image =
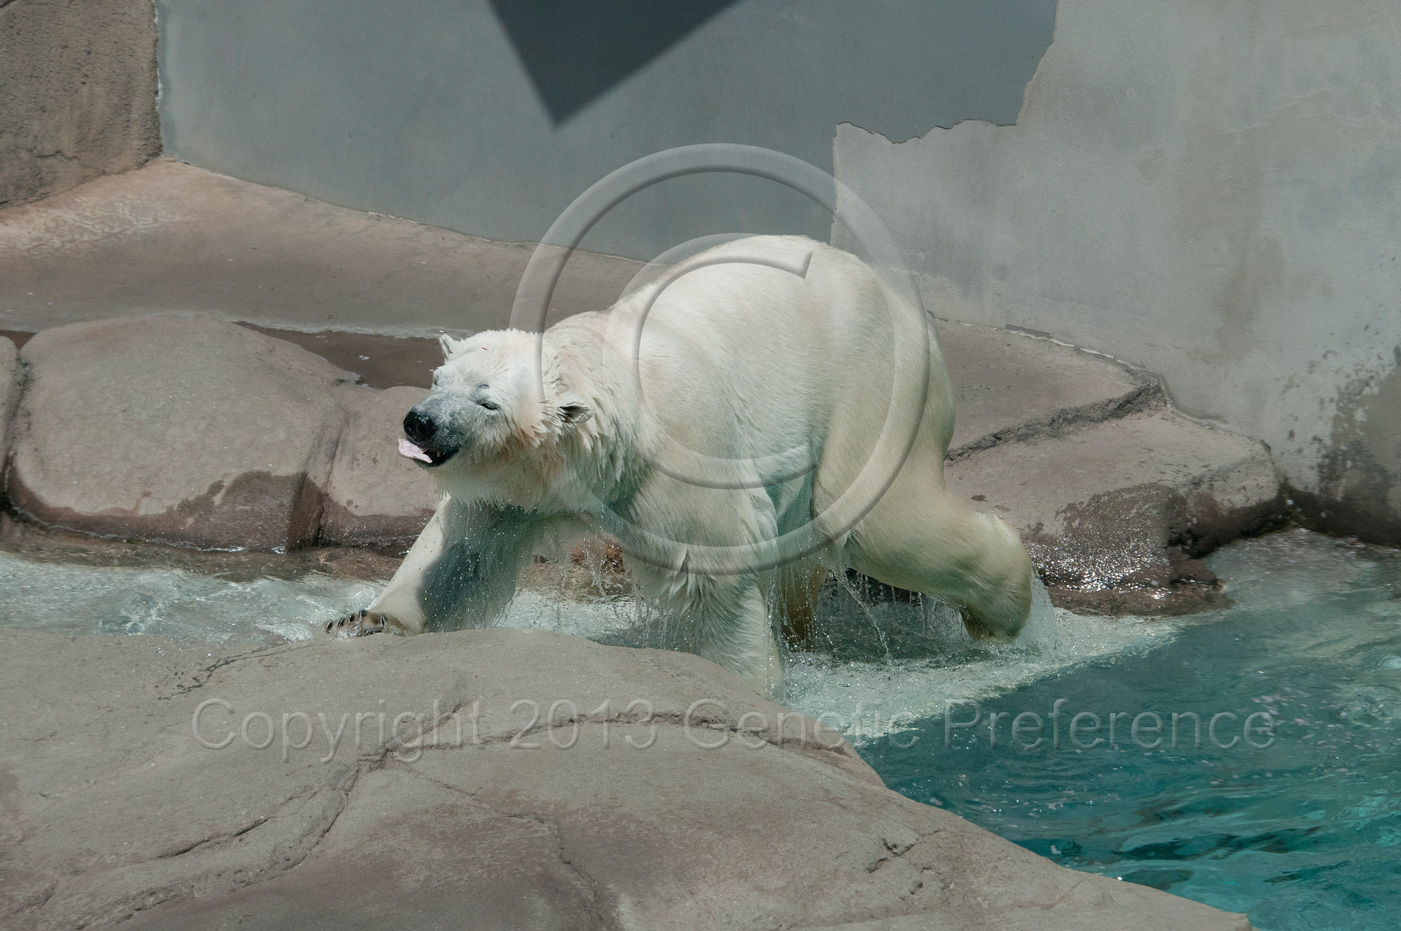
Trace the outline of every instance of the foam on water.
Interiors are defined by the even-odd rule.
[[[263,642],[275,637],[300,642],[323,636],[325,622],[371,605],[384,583],[338,579],[312,573],[296,579],[262,578],[244,581],[167,568],[96,567],[35,560],[0,550],[0,590],[5,591],[8,610],[0,625],[68,634],[149,634],[173,639],[215,642]],[[512,603],[501,625],[526,630],[549,630],[612,641],[637,628],[643,615],[634,600],[569,601],[546,592],[523,590]]]
[[[1007,645],[978,646],[968,642],[953,645],[940,655],[876,662],[840,661],[825,653],[794,653],[787,668],[785,704],[842,730],[856,745],[908,729],[919,720],[943,714],[948,703],[980,701],[1088,661],[1115,654],[1146,651],[1169,641],[1181,624],[1172,621],[1086,616],[1051,608],[1054,620],[1043,616],[1038,624],[1057,634],[1050,647],[1042,647],[1046,630],[1034,634],[1029,643],[1017,642]]]
[[[232,581],[187,571],[161,568],[97,567],[31,560],[9,552],[0,552],[0,588],[6,595],[5,626],[73,634],[151,634],[179,640],[230,641],[264,641],[272,637],[306,641],[317,635],[316,623],[369,603],[379,587],[371,583],[337,580],[315,574],[298,580],[263,578],[250,581]]]
[[[1052,608],[1044,589],[1037,582],[1032,620],[1013,644],[984,646],[969,639],[955,611],[935,602],[876,599],[842,579],[825,588],[819,609],[818,638],[823,648],[789,656],[784,703],[843,728],[857,743],[908,727],[913,720],[942,712],[946,701],[977,700],[1104,655],[1149,648],[1172,636],[1175,623],[1080,616]],[[7,594],[6,626],[66,633],[139,634],[215,642],[306,641],[321,635],[325,621],[369,605],[383,585],[310,574],[297,579],[230,580],[180,569],[85,566],[36,560],[0,551],[0,586]],[[625,646],[662,645],[666,640],[658,620],[633,596],[570,601],[551,590],[525,589],[514,600],[500,626],[526,630],[552,630]]]

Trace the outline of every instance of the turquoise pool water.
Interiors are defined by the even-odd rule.
[[[1358,928],[1395,931],[1401,919],[1401,554],[1295,531],[1228,547],[1209,562],[1227,580],[1238,606],[1182,624],[1146,649],[1130,649],[1072,666],[1011,689],[921,720],[908,730],[865,739],[858,748],[891,787],[914,799],[946,808],[1064,865],[1141,883],[1245,914],[1263,931]],[[1027,716],[1019,740],[1012,735],[1011,717],[1026,711],[1042,717],[1041,745]],[[1197,748],[1190,712],[1206,724],[1221,714],[1214,742],[1206,732]],[[1162,718],[1162,734],[1150,732],[1154,719],[1146,716],[1135,741],[1131,719],[1147,712]],[[1098,714],[1100,730],[1088,731],[1095,719],[1082,717],[1074,741],[1068,731],[1072,714]],[[1255,713],[1275,721],[1272,738],[1258,716],[1250,736],[1243,733],[1245,719]],[[1059,748],[1053,741],[1051,713],[1059,699]],[[1171,714],[1178,713],[1178,748],[1170,748]],[[987,717],[1003,712],[996,746]],[[1118,716],[1114,745],[1108,741],[1108,715]]]

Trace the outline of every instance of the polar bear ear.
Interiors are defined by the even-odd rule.
[[[594,411],[575,396],[569,396],[563,400],[558,408],[558,415],[561,425],[576,425],[587,421],[592,418]]]
[[[444,333],[438,336],[439,344],[445,360],[449,359],[460,346],[463,341],[455,340]]]

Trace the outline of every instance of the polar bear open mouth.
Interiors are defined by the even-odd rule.
[[[429,467],[436,467],[452,457],[452,453],[441,453],[421,447],[402,437],[398,442],[398,452],[405,457],[425,463]]]

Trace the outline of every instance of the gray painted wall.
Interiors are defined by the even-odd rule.
[[[694,0],[690,2],[533,0],[161,0],[162,125],[168,150],[194,164],[343,203],[502,240],[536,240],[578,192],[624,162],[670,146],[715,140],[771,146],[833,171],[890,223],[925,287],[955,319],[1037,329],[1160,372],[1183,410],[1267,441],[1305,511],[1329,526],[1401,542],[1401,0],[1060,0],[833,0]],[[828,218],[794,193],[753,179],[707,177],[671,181],[628,202],[590,235],[586,248],[646,258],[695,236],[724,231],[787,231],[827,237]]]
[[[196,165],[341,203],[500,240],[538,240],[565,206],[593,182],[633,159],[676,145],[721,141],[770,146],[830,170],[835,127],[843,120],[900,139],[968,119],[1010,123],[1021,106],[1024,88],[1051,39],[1055,0],[689,0],[680,3],[651,0],[438,0],[159,0],[162,128],[167,152]],[[827,239],[831,218],[801,196],[769,182],[735,176],[706,176],[670,181],[631,199],[590,234],[586,248],[645,259],[696,236],[722,232],[801,232]]]
[[[1265,440],[1306,511],[1332,527],[1401,542],[1401,114],[1401,3],[1396,0],[1255,0],[1125,3],[1118,0],[1061,0],[1055,34],[1014,127],[967,123],[900,144],[856,127],[841,126],[836,145],[837,176],[875,207],[907,247],[909,262],[962,320],[998,325],[1015,324],[1113,354],[1164,375],[1171,394],[1183,410]]]

